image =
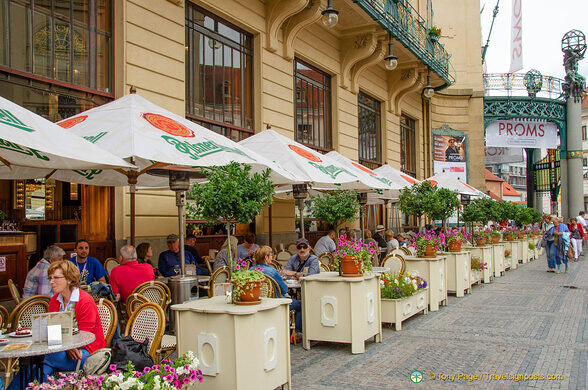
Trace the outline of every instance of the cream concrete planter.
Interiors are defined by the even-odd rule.
[[[406,270],[412,274],[416,272],[416,274],[426,280],[428,284],[428,295],[429,311],[438,311],[440,305],[447,305],[447,266],[446,257],[443,255],[439,255],[434,258],[422,258],[409,256],[405,257],[406,265]]]
[[[302,278],[303,348],[309,350],[311,340],[345,343],[350,343],[352,354],[365,353],[365,340],[373,336],[376,342],[382,341],[380,288],[379,281],[379,274],[366,274],[360,277],[342,277],[336,272],[323,272]]]
[[[490,283],[494,276],[494,268],[492,252],[492,246],[486,246],[484,247],[472,247],[467,249],[471,252],[471,258],[477,257],[480,258],[482,262],[487,264],[487,268],[483,270],[483,277],[482,279],[483,283]]]
[[[497,244],[492,244],[492,261],[493,267],[494,277],[498,277],[502,276],[505,271],[505,259],[504,254],[505,248],[504,244],[501,243]]]
[[[505,250],[509,250],[512,255],[508,258],[505,257],[505,270],[510,269],[512,270],[518,268],[519,248],[519,244],[516,240],[514,241],[506,241],[502,242],[504,245]]]
[[[471,293],[470,269],[471,267],[471,253],[468,251],[463,251],[459,252],[443,252],[447,259],[447,290],[455,293],[457,297],[463,297],[465,293]]]
[[[528,239],[524,238],[525,239],[517,240],[518,244],[518,251],[519,257],[518,259],[519,263],[523,263],[524,264],[528,262],[529,261],[528,256],[528,251],[529,253],[528,246]]]
[[[389,299],[381,298],[381,322],[386,323],[395,324],[395,330],[397,331],[401,330],[402,322],[416,314],[422,312],[426,315],[428,312],[428,287],[421,290],[411,296],[398,299]]]
[[[471,270],[470,273],[470,277],[471,285],[476,284],[476,283],[480,284],[483,279],[483,271],[485,270]]]

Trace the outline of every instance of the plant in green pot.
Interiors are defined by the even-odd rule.
[[[354,241],[348,240],[346,235],[341,235],[338,240],[338,246],[335,252],[335,266],[342,276],[347,277],[353,277],[362,276],[364,272],[372,270],[372,264],[371,257],[377,253],[377,246],[372,242],[365,244],[361,241]]]

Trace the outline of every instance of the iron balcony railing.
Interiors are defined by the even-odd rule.
[[[533,85],[529,85],[531,81],[527,74],[507,73],[490,73],[483,75],[483,83],[486,96],[532,96],[529,91],[535,92],[535,97],[539,97],[557,100],[566,101],[562,87],[564,80],[550,76],[537,76],[531,80]]]
[[[442,44],[429,38],[429,29],[426,22],[407,0],[352,0],[362,9],[376,22],[404,45],[409,50],[432,70],[436,73],[448,84],[452,84],[456,81],[450,71],[450,56],[447,52]]]

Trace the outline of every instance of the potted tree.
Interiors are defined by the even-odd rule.
[[[232,274],[233,267],[232,248],[230,247],[231,221],[244,224],[249,223],[267,206],[272,203],[272,196],[274,192],[273,183],[269,180],[270,170],[266,170],[260,174],[256,173],[251,174],[251,165],[242,165],[234,162],[226,166],[201,169],[207,178],[207,182],[193,184],[190,194],[195,201],[193,210],[209,223],[216,223],[220,220],[226,220],[226,228],[229,245],[228,252],[229,268]],[[238,270],[243,272],[235,276],[240,280],[251,281],[258,279],[255,274],[249,275],[253,270]]]
[[[434,191],[427,201],[424,205],[424,213],[430,218],[434,220],[442,220],[443,225],[445,228],[445,222],[456,210],[461,205],[457,193],[445,188],[434,187]]]
[[[409,187],[407,187],[400,191],[398,207],[405,215],[413,215],[417,217],[419,222],[419,226],[422,226],[421,219],[426,210],[425,205],[429,202],[434,200],[435,188],[427,181],[420,183],[416,183]]]
[[[457,229],[449,229],[445,234],[445,239],[447,243],[447,248],[449,252],[460,252],[462,243],[467,240],[467,233],[462,233]]]
[[[324,221],[332,225],[334,230],[337,231],[337,227],[342,223],[357,220],[359,213],[359,203],[355,192],[347,190],[335,191],[324,193],[319,196],[311,196],[312,201],[311,212],[314,217],[318,220]]]

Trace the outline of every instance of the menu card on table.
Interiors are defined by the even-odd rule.
[[[33,343],[37,344],[42,343],[48,343],[48,326],[55,325],[61,325],[61,340],[64,342],[71,342],[73,329],[73,312],[52,312],[50,313],[35,314],[31,316],[32,322],[31,332],[33,339]]]

